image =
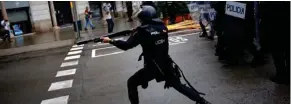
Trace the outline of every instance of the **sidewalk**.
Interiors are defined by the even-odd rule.
[[[73,44],[75,39],[74,33],[73,29],[71,29],[67,28],[69,29],[64,29],[51,32],[47,33],[39,34],[32,34],[30,35],[13,37],[11,43],[6,42],[4,44],[2,40],[0,43],[0,56],[3,56],[16,54],[33,51],[42,50],[53,48],[55,48],[67,46]]]

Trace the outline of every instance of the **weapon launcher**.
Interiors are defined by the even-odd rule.
[[[131,34],[132,32],[133,34],[133,30],[125,30],[123,31],[118,32],[114,33],[111,33],[107,35],[103,36],[102,37],[107,37],[112,38],[122,36],[126,36]],[[90,42],[94,42],[95,43],[103,41],[102,40],[100,36],[99,38],[98,36],[98,38],[95,38],[87,40],[77,41],[76,43],[77,45],[86,44]]]

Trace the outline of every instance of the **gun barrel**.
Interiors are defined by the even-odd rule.
[[[92,40],[86,40],[85,41],[81,41],[75,42],[78,44],[76,45],[86,44],[90,42],[92,42]]]
[[[120,36],[125,36],[132,32],[132,30],[125,30],[120,32],[114,33],[112,33],[104,36],[102,37],[107,37],[112,38]],[[91,39],[89,40],[85,40],[76,42],[77,45],[86,44],[90,42],[95,42],[95,43],[103,41],[102,40],[102,38],[101,40],[99,36],[98,38]]]

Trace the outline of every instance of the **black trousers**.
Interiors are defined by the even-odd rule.
[[[286,44],[289,44],[287,40],[285,43],[282,42],[282,44],[278,44],[272,45],[271,52],[275,68],[276,68],[276,77],[278,77],[280,79],[285,80],[289,82],[290,76],[290,51],[288,47],[291,47]],[[281,40],[283,41],[284,41],[285,40]],[[277,43],[279,43],[278,41]]]
[[[2,36],[0,37],[4,40],[2,41],[6,41],[7,38],[8,41],[12,41],[10,39],[10,32],[7,30],[3,30],[1,33]]]
[[[148,69],[145,68],[141,69],[128,79],[127,85],[128,89],[128,93],[129,99],[131,103],[132,104],[139,104],[138,89],[137,89],[139,85],[147,85],[148,82],[154,79],[160,74],[158,71],[158,69]],[[172,77],[170,78],[166,78],[168,82],[166,83],[170,83],[172,87],[181,93],[189,98],[194,101],[201,102],[204,100],[202,97],[200,97],[199,93],[184,85],[180,82],[179,78]]]
[[[202,34],[203,36],[207,36],[206,28],[202,22],[202,20],[200,20],[199,23],[203,33]]]
[[[131,16],[132,18],[132,12],[134,11],[127,11],[128,19],[131,20],[132,20]]]
[[[106,19],[108,27],[108,33],[112,33],[113,32],[114,24],[113,19]]]

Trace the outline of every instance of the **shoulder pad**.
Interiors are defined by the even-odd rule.
[[[150,25],[142,25],[138,27],[136,28],[138,29],[144,29],[148,27]]]

